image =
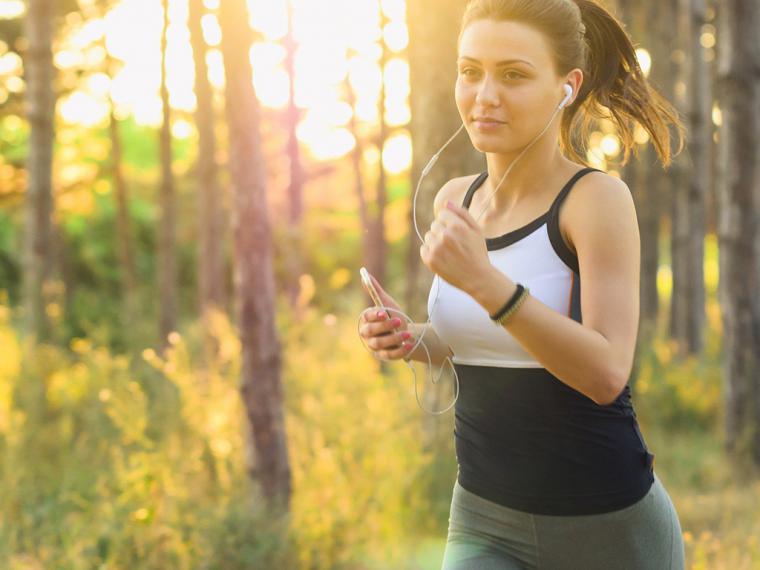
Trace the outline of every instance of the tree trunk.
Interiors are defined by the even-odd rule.
[[[629,379],[630,386],[634,389],[639,370],[639,355],[642,347],[649,347],[656,328],[658,308],[657,276],[659,264],[659,229],[661,213],[660,188],[665,177],[658,166],[651,141],[638,148],[638,157],[633,157],[623,170],[623,177],[630,189],[636,205],[640,237],[640,314],[636,356]],[[620,17],[630,31],[634,44],[646,46],[652,55],[652,66],[649,77],[655,87],[659,87],[657,80],[658,63],[667,62],[667,58],[662,57],[662,49],[656,34],[656,29],[652,29],[650,22],[658,22],[658,9],[662,9],[661,3],[650,0],[643,5],[635,5],[629,0],[619,3]]]
[[[686,87],[685,110],[689,119],[688,148],[688,176],[674,191],[672,209],[673,220],[671,249],[673,276],[671,316],[671,336],[679,342],[679,354],[684,355],[699,352],[703,344],[704,304],[704,258],[705,212],[710,171],[711,145],[709,98],[709,70],[704,62],[704,52],[700,38],[705,16],[705,8],[703,0],[682,0],[679,29],[683,26],[682,36],[686,38],[687,56],[683,70],[683,81]]]
[[[726,401],[726,449],[741,463],[750,462],[760,469],[760,294],[760,225],[760,162],[757,157],[760,144],[760,45],[757,32],[760,27],[760,0],[728,0],[719,4],[720,13],[718,89],[724,128],[721,138],[722,154],[726,161],[725,175],[719,193],[718,233],[720,252],[720,277],[719,294],[722,311],[724,336],[724,374]]]
[[[287,154],[289,159],[290,177],[288,188],[289,205],[288,228],[287,236],[289,253],[285,260],[287,267],[287,280],[285,288],[290,308],[295,310],[300,292],[300,277],[303,272],[303,198],[304,170],[301,162],[300,151],[296,130],[301,118],[301,113],[295,102],[295,69],[294,65],[296,48],[293,30],[293,0],[287,0],[288,31],[284,39],[286,54],[285,64],[287,73],[290,78],[288,106],[285,115],[288,135],[287,148]]]
[[[291,493],[291,477],[284,424],[283,399],[281,381],[281,348],[275,325],[275,282],[272,256],[273,246],[267,206],[265,182],[266,177],[260,138],[260,109],[252,83],[252,71],[248,57],[251,33],[245,0],[226,0],[220,4],[220,22],[223,36],[222,47],[226,81],[226,110],[229,132],[231,178],[234,189],[233,225],[235,240],[235,280],[242,351],[241,392],[251,431],[254,463],[251,467],[251,475],[258,478],[268,505],[288,510]]]
[[[109,98],[110,109],[109,124],[109,131],[111,142],[111,168],[116,200],[118,247],[122,278],[123,308],[125,319],[124,325],[130,330],[137,311],[137,274],[132,245],[132,235],[129,210],[129,194],[122,167],[122,150],[119,124],[114,111],[114,102]]]
[[[204,13],[203,0],[190,0],[188,21],[195,69],[195,89],[197,104],[195,116],[199,139],[197,166],[198,192],[198,230],[199,234],[198,253],[198,307],[204,329],[204,359],[207,364],[216,350],[210,334],[211,329],[210,316],[213,310],[223,310],[225,305],[224,284],[224,268],[221,245],[223,236],[222,204],[220,187],[218,181],[218,169],[216,159],[216,139],[214,129],[214,120],[213,91],[209,80],[206,59],[207,47],[203,35],[201,21]]]
[[[359,212],[363,258],[367,261],[370,248],[369,228],[371,224],[364,184],[364,171],[363,164],[364,142],[361,137],[356,114],[356,97],[347,74],[343,84],[348,103],[351,107],[352,113],[349,124],[349,128],[356,142],[351,154],[351,160],[354,178],[354,187],[356,191]],[[365,290],[365,306],[371,306],[374,302]],[[352,55],[349,50],[347,57]],[[368,267],[369,272],[373,270]]]
[[[161,214],[159,229],[158,259],[159,301],[159,324],[160,342],[162,349],[167,346],[169,333],[176,329],[177,311],[176,243],[175,220],[175,194],[172,167],[171,112],[166,81],[166,65],[167,31],[169,23],[168,0],[163,0],[164,19],[161,40],[161,85],[160,90],[163,113],[163,120],[160,132],[161,188],[160,194]]]
[[[54,5],[46,0],[29,0],[25,28],[28,46],[24,59],[26,82],[27,115],[30,127],[27,167],[28,184],[27,188],[24,257],[24,332],[40,341],[46,340],[51,334],[49,322],[46,315],[45,290],[51,274],[51,217],[53,208],[52,185],[52,163],[53,153],[55,96],[53,89],[54,70],[52,60],[52,22]]]
[[[381,283],[386,283],[386,273],[388,250],[388,246],[385,235],[385,212],[387,205],[387,179],[383,161],[383,155],[385,144],[388,138],[388,129],[385,119],[386,107],[385,103],[386,93],[384,77],[386,64],[388,59],[388,49],[381,33],[379,66],[383,79],[380,84],[379,105],[378,111],[379,119],[379,129],[376,141],[379,159],[374,203],[370,201],[370,213],[365,252],[364,256],[367,268],[376,278]],[[378,7],[379,11],[379,26],[382,31],[388,21],[379,3]],[[384,373],[388,371],[389,363],[381,361],[380,368]]]
[[[680,288],[687,296],[687,301],[684,346],[689,355],[701,352],[704,344],[705,302],[704,271],[704,237],[706,233],[706,209],[711,173],[712,148],[713,144],[711,110],[712,105],[711,70],[705,58],[706,53],[702,43],[703,28],[707,21],[705,0],[690,0],[690,56],[692,61],[689,85],[690,109],[689,123],[691,135],[690,146],[693,165],[688,193],[689,228],[686,245],[689,272],[684,277],[684,287]]]

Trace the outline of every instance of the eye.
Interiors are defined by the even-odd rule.
[[[460,70],[460,74],[466,76],[468,76],[468,73],[471,72],[475,73],[478,71],[473,68],[469,67],[468,67]]]
[[[519,73],[513,71],[509,71],[504,74],[504,77],[509,78],[515,79],[519,79],[523,77],[523,75]],[[508,76],[513,76],[511,77]]]

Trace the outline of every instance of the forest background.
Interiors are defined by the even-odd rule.
[[[422,168],[461,123],[453,101],[455,42],[464,2],[449,0],[0,0],[0,559],[6,568],[136,568],[439,569],[456,466],[453,444],[453,412],[431,417],[416,405],[412,372],[402,363],[380,363],[364,348],[356,332],[359,313],[371,303],[358,278],[363,264],[418,322],[427,320],[426,302],[432,276],[420,262],[412,216],[412,194]],[[637,156],[622,166],[621,142],[608,120],[598,120],[587,162],[627,181],[636,201],[642,241],[641,324],[631,386],[641,429],[681,518],[689,569],[760,569],[760,238],[760,73],[760,0],[619,0],[605,4],[626,25],[650,83],[677,106],[688,129],[687,147],[668,171],[658,166],[646,132],[637,129]],[[451,144],[422,186],[416,207],[422,233],[432,221],[432,197],[447,179],[484,170],[485,160],[462,135]],[[441,408],[453,397],[451,376],[432,387],[421,365],[416,374],[426,407]]]

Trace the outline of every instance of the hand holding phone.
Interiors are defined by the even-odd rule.
[[[360,327],[360,335],[369,349],[384,354],[386,359],[402,359],[406,360],[414,343],[414,339],[401,309],[397,302],[383,290],[379,283],[369,273],[363,266],[360,271],[363,284],[369,293],[376,307],[385,307],[384,316],[378,318],[377,311],[364,311],[362,317],[364,325]]]

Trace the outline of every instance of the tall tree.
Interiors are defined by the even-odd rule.
[[[710,154],[704,155],[706,132],[702,108],[705,95],[696,91],[703,89],[710,91],[702,82],[709,81],[709,73],[703,64],[704,52],[700,39],[704,17],[704,2],[701,9],[691,0],[679,0],[678,5],[677,32],[685,56],[681,65],[679,82],[681,95],[678,102],[689,123],[688,146],[688,160],[684,162],[679,183],[673,186],[671,206],[671,263],[673,279],[670,316],[670,336],[679,341],[679,354],[684,355],[698,350],[701,346],[701,331],[704,320],[704,282],[703,269],[706,201]],[[695,8],[699,14],[695,16]]]
[[[175,222],[176,212],[174,182],[172,167],[171,110],[167,85],[167,65],[166,61],[167,47],[167,33],[169,25],[169,0],[162,0],[163,12],[163,26],[161,38],[161,80],[160,93],[162,104],[163,119],[160,131],[161,188],[160,193],[161,215],[159,227],[158,251],[159,319],[160,342],[162,347],[167,346],[169,333],[176,329],[177,315],[176,238]]]
[[[351,153],[351,160],[354,179],[354,188],[356,192],[360,219],[360,226],[362,230],[362,250],[363,256],[366,260],[366,252],[370,249],[368,243],[368,234],[366,230],[371,224],[368,203],[364,185],[364,164],[363,157],[365,146],[364,141],[361,136],[357,115],[357,97],[347,74],[343,82],[343,86],[347,101],[352,111],[349,121],[349,129],[356,141]],[[346,54],[348,59],[352,58],[353,50],[349,49]],[[367,294],[366,304],[374,303]]]
[[[710,69],[705,60],[705,50],[702,44],[703,27],[706,22],[706,0],[688,0],[682,6],[682,16],[684,20],[684,35],[687,39],[686,85],[689,132],[688,144],[690,161],[688,183],[676,188],[674,193],[672,242],[673,276],[671,336],[678,340],[683,354],[696,353],[702,350],[705,315],[704,274],[704,246],[706,207],[712,153]]]
[[[216,158],[216,138],[214,130],[214,115],[213,92],[208,76],[208,68],[206,62],[207,46],[203,35],[202,24],[204,9],[202,0],[189,0],[189,28],[195,68],[195,89],[197,104],[195,116],[199,139],[197,166],[198,194],[198,230],[199,234],[198,253],[198,279],[199,287],[198,296],[199,312],[204,323],[203,331],[209,331],[208,319],[212,310],[225,307],[223,259],[221,247],[223,230],[221,190],[218,181],[218,170]],[[206,332],[205,347],[207,359],[211,356],[211,339]]]
[[[269,506],[288,510],[291,493],[291,476],[284,423],[281,371],[282,366],[281,347],[275,324],[275,289],[272,236],[266,197],[266,175],[260,136],[260,107],[252,82],[252,70],[248,56],[252,38],[245,0],[225,0],[220,7],[220,21],[222,32],[222,49],[225,73],[226,111],[229,134],[231,180],[234,188],[233,226],[235,241],[235,281],[242,354],[241,391],[251,433],[250,443],[254,461],[250,473],[259,479]]]
[[[388,49],[382,32],[387,22],[386,16],[383,10],[382,2],[378,3],[380,34],[380,56],[378,64],[381,72],[380,93],[378,99],[378,131],[375,140],[379,156],[377,177],[375,184],[375,201],[368,201],[368,219],[369,225],[366,229],[365,249],[364,256],[368,270],[381,282],[385,282],[388,244],[385,235],[385,212],[387,204],[387,179],[383,161],[383,154],[389,131],[385,118],[386,112],[386,99],[385,76],[386,66],[388,59]]]
[[[297,45],[295,41],[293,19],[293,0],[286,0],[288,30],[283,40],[286,51],[285,66],[289,79],[289,90],[288,103],[285,112],[285,120],[287,132],[287,153],[289,161],[290,177],[288,187],[288,229],[287,236],[290,252],[284,261],[287,265],[287,281],[284,287],[291,308],[296,308],[300,290],[300,276],[303,271],[303,188],[305,176],[300,154],[300,150],[297,134],[297,127],[301,118],[301,112],[295,103],[295,57]]]
[[[719,193],[718,232],[720,252],[720,279],[719,292],[724,334],[724,374],[726,401],[725,429],[727,450],[738,458],[749,459],[760,468],[760,295],[760,199],[760,162],[757,157],[760,146],[760,37],[757,32],[760,28],[760,0],[729,0],[719,3],[719,33],[718,96],[723,114],[722,155],[727,162]]]
[[[40,340],[48,338],[51,332],[45,309],[45,286],[50,276],[51,256],[51,216],[53,208],[52,183],[52,162],[53,154],[55,97],[53,89],[54,69],[52,59],[53,10],[56,5],[46,0],[29,0],[25,24],[25,29],[28,47],[24,56],[24,65],[27,89],[27,115],[30,127],[27,167],[28,184],[26,200],[26,213],[24,259],[24,286],[25,332]]]
[[[116,106],[109,91],[107,96],[109,108],[109,134],[111,145],[110,167],[116,198],[117,236],[123,305],[122,310],[127,331],[133,331],[133,318],[137,314],[138,294],[137,272],[133,246],[133,239],[129,209],[129,190],[123,170],[123,154],[120,123],[116,115]],[[101,40],[101,45],[105,53],[104,68],[107,76],[112,79],[116,72],[116,61],[108,52],[105,33]],[[99,14],[100,18],[105,18],[109,5],[101,4]]]
[[[664,203],[661,196],[661,187],[665,177],[658,166],[651,145],[647,143],[637,147],[636,156],[624,167],[623,178],[630,187],[636,206],[641,242],[640,287],[640,310],[639,331],[637,338],[637,357],[642,347],[647,347],[656,327],[658,305],[657,288],[657,274],[659,263],[659,243],[661,210]],[[630,34],[635,45],[645,47],[651,55],[652,66],[648,77],[655,87],[660,88],[663,68],[668,61],[657,38],[657,26],[652,26],[650,22],[660,22],[659,16],[663,8],[663,3],[652,0],[642,3],[633,2],[633,0],[623,0],[618,3],[618,11]],[[639,358],[635,358],[629,381],[633,387],[639,371]]]

